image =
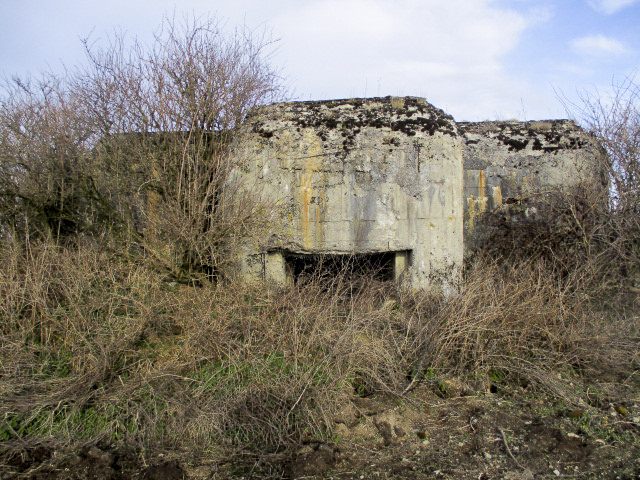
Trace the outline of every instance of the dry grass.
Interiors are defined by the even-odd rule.
[[[227,457],[232,453],[277,454],[306,439],[328,437],[336,409],[347,396],[377,391],[398,392],[403,388],[413,341],[403,318],[388,306],[393,292],[387,285],[374,283],[352,296],[333,289],[310,284],[280,291],[230,285],[191,287],[161,280],[158,275],[89,243],[68,247],[35,244],[24,250],[9,247],[3,251],[0,285],[6,301],[0,311],[3,328],[0,347],[0,427],[5,453],[38,442],[121,442],[159,450],[184,447]]]
[[[540,260],[521,261],[506,268],[504,264],[487,259],[480,259],[467,274],[462,294],[445,303],[435,313],[431,305],[426,306],[429,317],[419,335],[423,340],[423,350],[417,373],[422,375],[427,368],[449,372],[461,377],[514,383],[544,388],[571,401],[577,400],[557,382],[557,372],[606,373],[613,378],[627,375],[640,366],[638,351],[640,339],[634,325],[637,320],[631,313],[623,313],[622,305],[617,309],[602,309],[584,290],[577,288],[572,279],[562,281],[552,274],[553,269]],[[417,316],[423,307],[416,305],[413,310]]]
[[[551,193],[527,201],[526,207],[538,213],[527,219],[507,223],[498,211],[497,222],[493,218],[493,236],[467,267],[461,294],[445,303],[434,312],[432,306],[427,309],[433,322],[421,333],[425,346],[419,365],[451,372],[458,375],[540,387],[571,402],[579,402],[580,393],[567,382],[558,381],[558,372],[584,378],[587,382],[598,378],[610,383],[623,382],[635,376],[640,365],[638,318],[638,282],[640,278],[639,219],[627,209],[614,211],[607,208],[606,197],[588,188],[578,187],[572,191]]]
[[[617,241],[608,251],[593,250],[590,262],[580,262],[575,248],[558,248],[552,256],[478,256],[467,269],[462,294],[448,299],[426,294],[401,295],[389,284],[342,275],[304,283],[281,289],[231,284],[188,286],[165,280],[158,273],[94,241],[86,240],[67,247],[35,242],[24,247],[6,244],[0,254],[0,290],[5,301],[0,307],[0,453],[6,457],[42,444],[73,449],[85,444],[126,445],[138,450],[143,458],[162,452],[188,452],[195,461],[230,461],[250,457],[275,462],[287,457],[295,446],[307,441],[331,438],[334,415],[351,396],[379,392],[400,395],[418,383],[456,376],[476,390],[501,383],[542,389],[575,403],[580,392],[556,375],[569,373],[573,383],[602,377],[610,382],[636,378],[640,362],[638,352],[637,305],[627,267],[613,274],[606,264],[616,260]],[[606,285],[598,287],[598,278],[606,278]]]

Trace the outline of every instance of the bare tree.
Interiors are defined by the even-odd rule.
[[[603,161],[609,175],[610,184],[609,193],[610,198],[609,209],[599,220],[598,234],[595,238],[599,243],[600,259],[604,270],[608,272],[618,271],[625,277],[633,279],[637,287],[640,283],[640,178],[640,84],[631,76],[620,82],[613,82],[611,88],[607,93],[596,90],[581,92],[578,96],[578,101],[572,101],[562,94],[560,99],[569,115],[573,117],[600,142],[604,151]]]
[[[40,82],[17,80],[5,82],[2,100],[2,164],[3,226],[15,229],[9,218],[11,208],[23,209],[23,227],[46,210],[38,190],[59,197],[53,203],[64,212],[52,217],[58,221],[48,230],[55,236],[81,231],[105,218],[112,224],[111,233],[143,251],[179,276],[202,272],[214,273],[228,256],[233,240],[249,234],[264,221],[252,213],[258,205],[248,197],[233,196],[226,181],[233,164],[227,150],[235,129],[254,106],[282,99],[285,93],[279,71],[271,66],[270,53],[273,43],[265,32],[256,33],[245,28],[226,35],[216,19],[164,19],[149,47],[118,33],[103,47],[85,40],[88,65],[69,72],[61,79],[49,74]],[[73,193],[87,205],[70,205],[68,191]],[[28,204],[41,204],[30,218],[24,211]],[[42,190],[42,182],[54,182],[51,188]]]
[[[561,100],[569,114],[576,119],[584,128],[595,136],[606,152],[605,158],[611,184],[611,207],[615,210],[630,210],[637,213],[640,206],[640,86],[633,77],[628,77],[620,82],[614,82],[609,92],[603,92],[596,90],[579,92],[577,103],[562,95]]]

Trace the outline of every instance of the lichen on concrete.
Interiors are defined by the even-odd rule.
[[[241,127],[232,149],[235,170],[231,182],[252,187],[247,194],[255,194],[256,188],[276,205],[270,230],[264,238],[248,240],[238,270],[244,278],[263,279],[283,283],[290,280],[285,259],[288,254],[366,254],[378,252],[397,252],[396,279],[407,288],[420,289],[436,287],[451,291],[457,284],[464,254],[476,248],[485,236],[476,226],[478,218],[490,211],[502,208],[528,195],[586,180],[599,182],[596,164],[601,153],[597,144],[572,122],[565,120],[526,122],[482,122],[457,124],[451,116],[418,97],[385,97],[379,98],[280,103],[256,109]]]
[[[537,196],[547,192],[566,190],[579,184],[588,184],[593,188],[601,188],[607,182],[601,164],[602,152],[596,141],[571,120],[546,120],[528,122],[514,121],[459,123],[459,130],[464,139],[463,155],[464,175],[464,241],[466,254],[473,252],[485,242],[488,234],[479,224],[478,219],[491,212],[501,211],[504,216],[523,215],[528,211],[521,204],[522,200]]]
[[[351,254],[378,252],[397,252],[410,258],[397,263],[407,266],[401,281],[412,288],[426,288],[436,276],[440,285],[453,289],[462,260],[462,199],[460,195],[462,176],[461,143],[454,118],[417,97],[397,98],[388,97],[320,102],[297,102],[271,105],[253,114],[245,124],[233,151],[238,163],[238,176],[251,185],[259,176],[262,190],[268,195],[278,199],[281,211],[268,236],[253,248],[256,255],[260,252]],[[245,265],[244,273],[248,278],[265,274]]]

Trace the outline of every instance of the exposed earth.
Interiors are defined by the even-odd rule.
[[[401,399],[390,396],[355,397],[335,419],[336,427],[332,440],[321,443],[311,441],[300,448],[292,458],[275,457],[269,461],[235,457],[228,462],[194,465],[187,452],[166,452],[155,456],[153,461],[142,461],[143,455],[103,446],[89,446],[74,454],[53,451],[45,446],[17,456],[2,471],[2,478],[65,479],[115,479],[138,478],[147,480],[253,478],[325,479],[500,479],[523,480],[564,478],[587,479],[640,479],[640,398],[621,386],[617,392],[632,397],[625,400],[615,393],[616,383],[608,384],[613,393],[601,390],[594,393],[592,405],[580,400],[577,405],[568,400],[518,387],[491,388],[485,393],[470,392],[458,382],[450,380],[417,388]]]
[[[304,448],[289,470],[292,478],[359,479],[375,478],[440,479],[473,479],[486,480],[492,478],[518,480],[550,478],[600,478],[623,479],[640,478],[640,436],[639,399],[623,404],[581,408],[543,397],[529,397],[521,392],[445,397],[425,388],[415,392],[402,402],[387,398],[360,398],[344,411],[337,430],[339,438],[333,449],[322,444],[314,449],[310,446]],[[441,385],[450,393],[465,394],[455,382]]]

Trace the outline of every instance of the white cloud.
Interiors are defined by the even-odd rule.
[[[576,39],[572,41],[571,45],[574,51],[580,55],[593,57],[612,56],[618,56],[630,53],[630,50],[621,42],[613,38],[607,37],[603,35],[596,35],[592,36],[588,36]]]
[[[640,0],[588,0],[589,5],[595,10],[609,15],[617,12],[627,7],[640,2]]]
[[[506,64],[519,45],[524,32],[550,20],[555,9],[538,0],[338,0],[238,0],[231,2],[213,2],[209,0],[182,0],[177,8],[174,0],[137,0],[134,10],[125,8],[131,0],[96,3],[83,0],[63,0],[67,6],[63,11],[74,13],[59,19],[55,16],[58,6],[46,1],[35,18],[27,15],[39,4],[39,0],[21,0],[20,9],[30,30],[23,27],[4,34],[8,42],[17,46],[0,55],[4,68],[16,68],[5,59],[23,43],[31,57],[50,43],[54,60],[64,52],[66,62],[71,65],[82,59],[82,49],[77,36],[85,36],[95,27],[95,36],[102,38],[117,24],[132,34],[143,35],[156,27],[164,11],[181,18],[183,12],[194,12],[197,16],[211,13],[225,20],[229,28],[244,24],[259,30],[262,25],[271,30],[279,41],[273,61],[276,65],[284,65],[284,73],[300,100],[383,95],[418,95],[462,119],[487,118],[495,113],[506,118],[519,114],[523,92],[528,97],[537,86],[517,79],[525,76],[520,71],[509,74]],[[68,42],[78,47],[79,57],[69,57],[70,48],[56,40],[51,31],[66,35]],[[60,21],[46,24],[46,31],[37,19],[55,18]],[[4,23],[11,25],[19,25],[13,18]]]
[[[523,32],[534,22],[539,22],[543,13],[540,9],[525,13],[494,7],[492,0],[398,0],[394,2],[379,0],[317,0],[313,2],[300,2],[297,8],[280,12],[272,21],[274,29],[282,39],[280,51],[300,99],[340,98],[356,96],[393,95],[419,95],[455,115],[465,111],[465,116],[488,115],[495,109],[504,109],[504,105],[496,105],[509,92],[516,92],[521,86],[507,75],[503,67],[504,57],[516,48]],[[515,94],[505,101],[520,105],[519,97]],[[443,99],[456,104],[443,105]]]

